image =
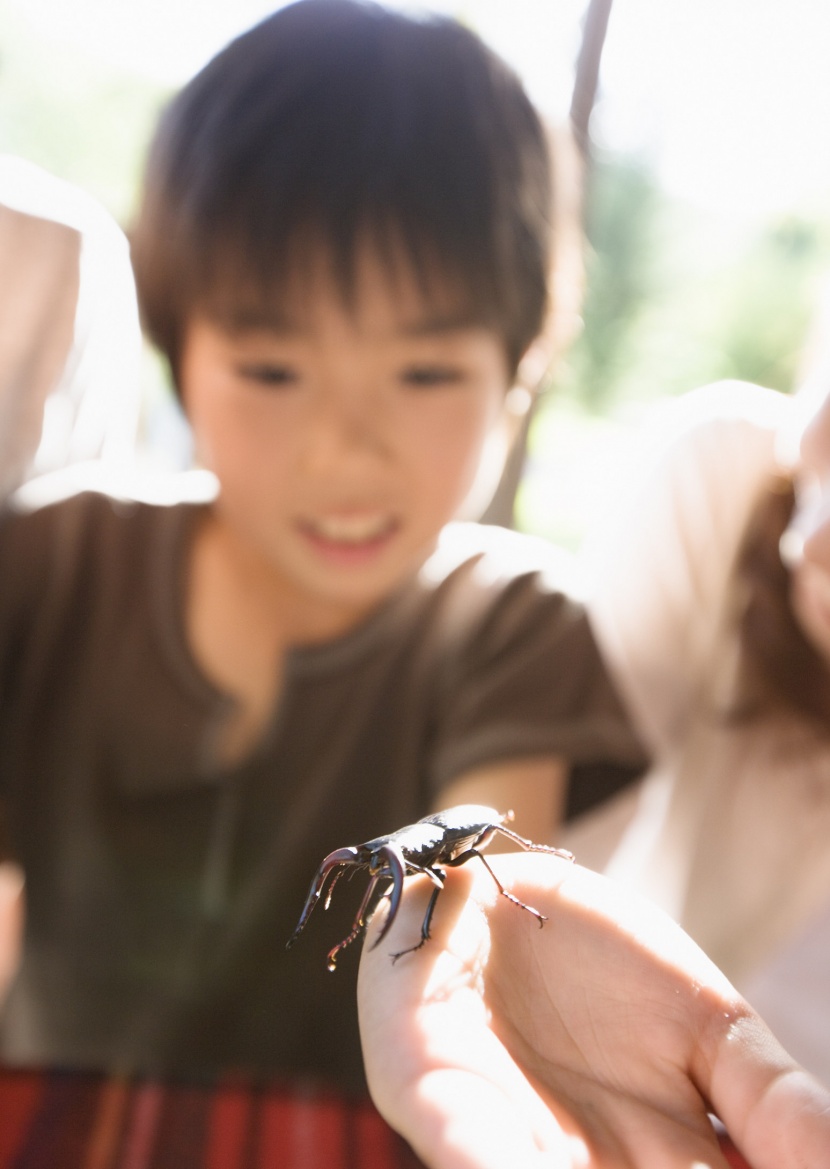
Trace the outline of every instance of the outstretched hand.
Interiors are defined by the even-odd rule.
[[[431,885],[417,878],[409,881],[397,919],[379,947],[371,949],[381,922],[373,921],[361,960],[359,984],[360,1025],[369,1086],[378,1109],[431,1169],[698,1169],[727,1166],[708,1113],[717,1113],[753,1169],[825,1169],[830,1163],[830,1094],[791,1060],[750,1007],[689,937],[658,909],[580,866],[539,854],[513,854],[487,858],[509,891],[548,916],[544,925],[500,895],[489,873],[476,861],[449,872],[426,946],[393,962],[389,956],[416,941]]]

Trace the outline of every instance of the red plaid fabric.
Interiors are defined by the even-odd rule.
[[[258,1087],[229,1083],[214,1087],[118,1078],[79,1072],[0,1070],[0,1169],[300,1169],[424,1169],[409,1147],[389,1128],[368,1100],[355,1101],[312,1088]]]
[[[368,1100],[352,1100],[310,1087],[259,1087],[231,1083],[209,1086],[126,1079],[81,1072],[0,1070],[0,1169],[424,1169],[407,1144],[389,1128]],[[727,1136],[721,1138],[722,1151],[732,1169],[751,1169]]]

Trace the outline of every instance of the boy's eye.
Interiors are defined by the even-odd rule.
[[[260,385],[277,387],[290,385],[298,381],[298,373],[291,366],[267,362],[247,362],[236,365],[236,374],[244,380],[253,382]]]
[[[402,381],[407,385],[419,388],[429,388],[457,383],[463,380],[463,373],[458,367],[439,365],[419,365],[409,367],[402,372]]]

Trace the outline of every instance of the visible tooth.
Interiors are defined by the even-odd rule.
[[[387,522],[384,517],[329,517],[317,521],[316,526],[318,531],[324,536],[329,539],[351,542],[357,542],[377,536],[385,529]]]

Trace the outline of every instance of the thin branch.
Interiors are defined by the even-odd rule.
[[[590,155],[590,137],[589,130],[590,120],[597,96],[601,61],[612,4],[612,0],[590,0],[584,17],[582,39],[575,72],[575,80],[570,111],[570,119],[576,141],[585,158]]]

